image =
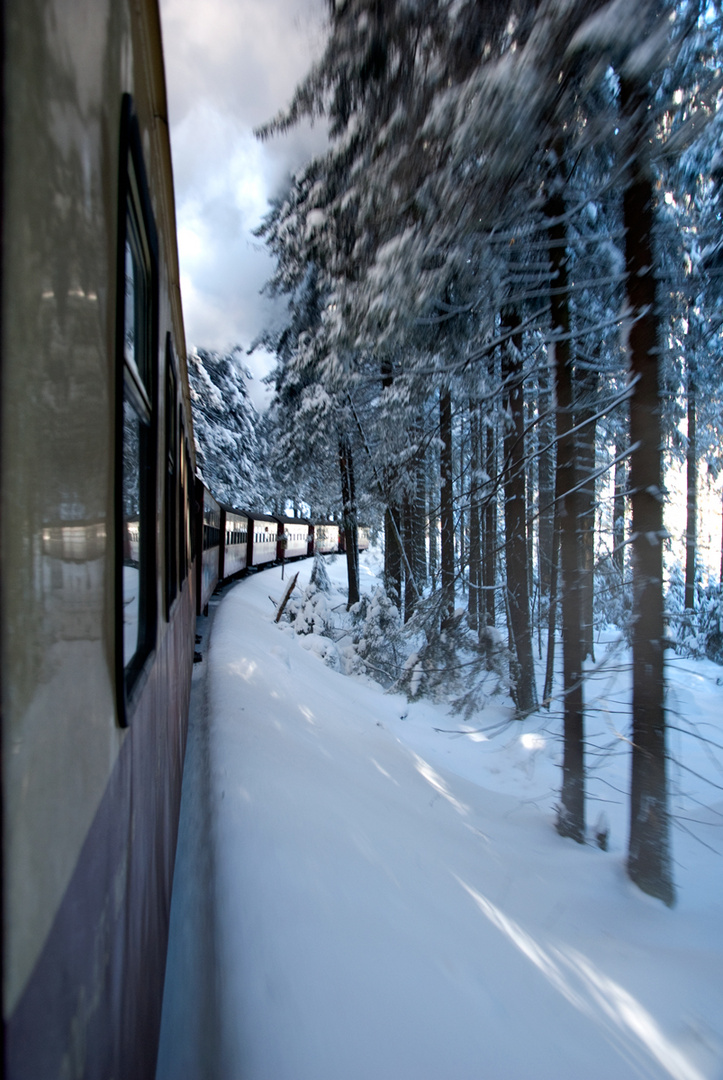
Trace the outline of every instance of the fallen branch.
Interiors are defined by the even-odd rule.
[[[292,592],[296,584],[299,574],[297,572],[289,584],[275,617],[275,622],[278,623],[281,618],[289,600]]]

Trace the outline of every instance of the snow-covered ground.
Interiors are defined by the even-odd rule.
[[[590,824],[604,808],[610,827],[609,850],[562,840],[553,829],[560,757],[559,721],[553,710],[493,730],[509,713],[502,704],[489,706],[472,724],[463,724],[442,707],[406,699],[335,671],[319,657],[318,640],[274,623],[275,606],[285,586],[275,568],[239,583],[216,605],[210,643],[195,674],[195,701],[187,756],[158,1080],[624,1080],[629,1077],[718,1080],[723,1077],[723,755],[699,735],[723,745],[723,668],[673,657],[670,666],[671,751],[679,763],[672,770],[677,905],[672,911],[633,888],[624,872],[628,759],[624,657],[614,657],[589,682]],[[375,581],[373,554],[361,558],[367,588]],[[328,567],[333,581],[344,583],[344,562],[338,558]],[[308,580],[312,562],[301,567],[300,584]]]

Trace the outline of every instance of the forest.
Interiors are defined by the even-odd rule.
[[[243,500],[338,517],[351,537],[359,521],[377,528],[384,553],[385,617],[396,665],[385,677],[409,694],[442,696],[466,716],[480,711],[491,694],[508,693],[520,718],[557,703],[563,714],[562,776],[556,825],[560,834],[582,843],[586,835],[586,671],[605,661],[600,633],[613,628],[629,648],[633,689],[627,728],[631,762],[628,874],[641,889],[671,906],[675,899],[670,843],[665,661],[668,650],[723,660],[721,503],[723,306],[721,5],[719,0],[331,0],[326,48],[283,112],[257,133],[270,139],[308,117],[328,125],[328,149],[299,172],[258,229],[276,264],[267,291],[286,300],[287,317],[258,341],[276,356],[271,407],[247,436],[248,460],[228,477],[228,499],[244,483]],[[348,557],[348,607],[359,611],[358,562]]]

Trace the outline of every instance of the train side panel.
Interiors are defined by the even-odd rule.
[[[197,481],[197,503],[201,513],[199,524],[199,533],[197,575],[198,614],[206,614],[209,602],[222,574],[222,535],[221,531],[222,521],[221,506],[205,487],[201,481]]]
[[[310,523],[305,519],[293,517],[280,516],[277,518],[279,525],[279,534],[277,555],[278,559],[292,560],[307,556],[309,552],[309,543],[311,527]]]
[[[314,522],[314,551],[318,554],[328,554],[337,553],[339,549],[339,527],[338,523],[328,521]]]
[[[275,562],[277,558],[277,542],[279,527],[277,519],[273,516],[250,511],[248,515],[249,541],[249,566],[256,567]]]
[[[357,550],[360,552],[368,550],[370,541],[370,529],[366,526],[359,525],[357,528]],[[346,535],[343,529],[339,529],[339,553],[346,553]]]
[[[227,509],[225,516],[225,544],[223,578],[233,577],[247,568],[248,540],[249,523],[247,515]]]
[[[154,1076],[194,638],[195,584],[190,568],[189,506],[195,465],[186,375],[159,18],[155,0],[7,0],[3,6],[4,39],[2,349],[1,361],[2,743],[5,1075],[12,1080],[57,1076],[149,1080]]]

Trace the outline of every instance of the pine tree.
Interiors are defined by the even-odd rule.
[[[255,503],[260,495],[260,488],[265,486],[264,455],[258,441],[258,415],[249,396],[247,382],[251,377],[244,362],[242,348],[238,346],[228,353],[199,349],[188,354],[188,367],[199,470],[217,498],[234,506],[241,507]]]

